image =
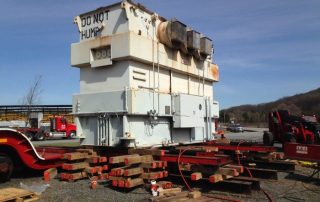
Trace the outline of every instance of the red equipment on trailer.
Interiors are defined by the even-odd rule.
[[[269,131],[265,131],[263,137],[263,141],[265,145],[272,145],[275,141],[280,143],[291,142],[296,142],[304,144],[320,144],[320,125],[315,116],[296,116],[292,115],[289,111],[285,110],[277,110],[279,111],[269,112]]]

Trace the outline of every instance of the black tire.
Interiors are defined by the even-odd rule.
[[[0,154],[0,182],[4,182],[9,180],[13,171],[13,163],[11,159],[7,156]]]
[[[76,131],[71,131],[70,134],[69,138],[71,139],[75,137],[76,135]]]
[[[267,146],[273,146],[274,142],[274,137],[272,133],[267,131],[264,131],[263,138],[263,144]]]
[[[43,131],[39,131],[35,136],[35,139],[39,141],[44,141],[46,138],[45,133]]]
[[[25,133],[25,134],[30,141],[32,141],[34,138],[34,134],[32,132],[28,131]]]

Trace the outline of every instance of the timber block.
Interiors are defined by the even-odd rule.
[[[56,168],[51,168],[46,170],[45,170],[43,174],[44,180],[45,182],[49,182],[50,180],[55,178],[58,174],[58,172]]]
[[[86,173],[93,174],[97,173],[97,169],[94,167],[86,167],[84,170]]]
[[[61,173],[61,175],[60,175],[62,180],[65,180],[72,181],[80,179],[87,178],[87,173],[83,171],[84,172],[72,173]]]
[[[194,198],[192,199],[200,198],[202,195],[203,194],[199,191],[192,191],[194,192],[190,192],[188,195],[189,198]]]
[[[100,155],[99,160],[99,162],[102,163],[106,163],[107,161],[107,157],[101,157]]]
[[[223,166],[227,168],[232,168],[237,170],[238,173],[243,173],[244,171],[244,166],[239,165],[235,165],[230,164]]]
[[[87,160],[86,158],[86,162],[94,164],[97,164],[99,161],[99,157],[95,156],[91,157],[90,156]]]
[[[125,181],[125,187],[127,188],[131,188],[144,184],[144,180],[141,178],[136,178],[134,179],[133,179]]]
[[[124,176],[132,176],[137,175],[143,173],[143,168],[139,167],[137,167],[135,168],[125,169],[124,172]]]
[[[181,188],[172,188],[168,189],[165,189],[159,190],[159,196],[162,196],[166,194],[175,193],[180,193],[182,191]]]
[[[163,156],[165,155],[165,151],[164,150],[152,149],[129,149],[128,153],[131,154],[147,155],[158,156]]]
[[[221,166],[217,172],[218,174],[227,175],[233,176],[237,176],[239,175],[239,171],[238,173],[237,169],[233,168],[221,168]]]
[[[74,152],[70,153],[66,153],[63,155],[63,159],[66,159],[70,161],[75,160],[84,159],[88,158],[88,154],[86,153],[77,152]]]
[[[158,186],[164,188],[162,189],[167,189],[172,188],[173,184],[172,182],[168,181],[161,181],[157,182],[157,184]]]
[[[78,163],[63,163],[62,165],[62,169],[67,170],[76,170],[83,169],[90,166],[89,165],[87,162],[80,162]]]
[[[211,175],[209,178],[209,181],[212,183],[216,183],[222,181],[223,179],[222,175],[220,174],[213,174],[215,175]]]
[[[126,155],[118,156],[110,157],[109,159],[109,163],[112,164],[120,163],[124,163],[124,160],[127,158],[132,158],[141,157],[137,154],[134,154],[130,155]]]
[[[196,181],[202,179],[202,173],[198,172],[193,173],[191,175],[191,179],[192,181]]]

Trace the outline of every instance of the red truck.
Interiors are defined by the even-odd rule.
[[[31,127],[23,128],[16,129],[20,132],[24,133],[29,139],[30,140],[44,140],[47,138],[71,138],[75,136],[76,136],[76,125],[74,124],[68,123],[67,119],[65,117],[61,116],[56,116],[50,119],[50,127],[47,128],[43,127],[32,127],[31,123]]]

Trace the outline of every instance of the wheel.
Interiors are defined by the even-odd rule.
[[[273,146],[274,142],[274,138],[272,133],[267,131],[264,131],[263,138],[263,144],[267,146]]]
[[[46,138],[45,133],[43,131],[39,131],[35,136],[35,139],[39,141],[44,141]]]
[[[76,136],[76,132],[75,131],[71,131],[70,134],[69,138],[74,138]]]
[[[25,133],[25,134],[30,141],[32,141],[34,138],[34,134],[33,133],[28,131],[28,132]]]
[[[12,160],[8,157],[1,154],[0,155],[0,182],[4,182],[9,180],[11,176],[13,169],[13,164]]]

